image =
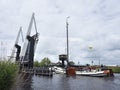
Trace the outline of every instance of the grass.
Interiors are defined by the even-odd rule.
[[[16,64],[11,62],[5,61],[0,61],[0,90],[9,90],[12,86],[14,84],[15,78],[17,74],[18,68]]]
[[[120,67],[118,66],[109,66],[108,68],[113,70],[114,73],[120,73]]]

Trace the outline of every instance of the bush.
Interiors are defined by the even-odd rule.
[[[12,86],[13,82],[14,83],[16,75],[17,75],[18,68],[16,64],[14,63],[13,63],[6,61],[7,62],[3,61],[0,61],[0,90],[9,90]]]

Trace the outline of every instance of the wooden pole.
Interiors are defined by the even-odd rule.
[[[68,28],[68,24],[69,26],[68,22],[68,18],[69,18],[71,17],[67,17],[66,20],[66,31],[67,43],[67,65],[69,62],[69,39]]]

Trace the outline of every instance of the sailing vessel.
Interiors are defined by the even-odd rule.
[[[66,21],[66,29],[67,43],[67,53],[68,54],[64,55],[65,54],[59,55],[59,58],[62,62],[62,66],[61,67],[55,66],[54,69],[55,73],[59,74],[74,75],[88,76],[101,77],[110,76],[114,76],[112,70],[113,69],[109,69],[105,68],[107,69],[101,67],[96,69],[93,69],[87,66],[83,67],[82,68],[81,70],[77,69],[79,68],[74,66],[69,65],[69,49],[68,34],[68,20],[67,19],[70,17],[67,17]],[[64,63],[65,59],[67,61],[67,65],[65,67]]]
[[[78,71],[77,69],[76,74],[76,75],[87,76],[100,77],[110,77],[114,76],[113,71],[112,73],[112,69],[104,69],[100,68],[98,69],[92,70],[88,70]]]
[[[66,70],[67,72],[67,69],[72,68],[73,68],[75,69],[72,69],[72,72],[74,72],[73,70],[74,70],[75,70],[75,73],[75,75],[82,76],[86,76],[99,77],[113,77],[114,75],[112,71],[112,69],[102,69],[102,68],[91,70],[86,69],[88,70],[77,70],[78,69],[74,67],[64,68],[55,66],[54,69],[56,74],[67,74]],[[70,72],[71,70],[69,71]],[[69,73],[69,74],[70,74],[70,73]]]
[[[67,17],[66,20],[66,41],[67,45],[66,43],[67,47],[66,45],[67,51],[67,52],[68,53],[59,55],[59,60],[62,61],[62,65],[53,67],[55,72],[55,73],[60,74],[65,74],[66,72],[66,68],[67,66],[68,68],[69,58],[69,48],[68,35],[68,18],[70,17]],[[67,63],[66,67],[65,65],[64,62],[66,61]]]

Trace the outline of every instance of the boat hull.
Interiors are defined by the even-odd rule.
[[[56,74],[81,75],[81,76],[91,76],[91,77],[111,77],[115,75],[113,73],[111,69],[106,69],[101,71],[97,71],[97,70],[91,70],[91,71],[78,71],[74,69],[69,69],[68,67],[67,70],[65,68],[57,67],[54,68],[54,70]],[[66,71],[68,70],[68,72],[66,73]],[[70,67],[71,68],[71,67]],[[68,69],[69,69],[69,70]],[[75,71],[75,72],[74,72]]]
[[[65,71],[63,70],[55,70],[55,73],[58,74],[65,74]]]
[[[76,71],[76,75],[86,76],[99,77],[104,77],[108,75],[103,72],[105,71],[97,72],[86,72]]]
[[[64,68],[60,67],[54,67],[54,70],[56,74],[65,74],[66,72],[66,70]]]

